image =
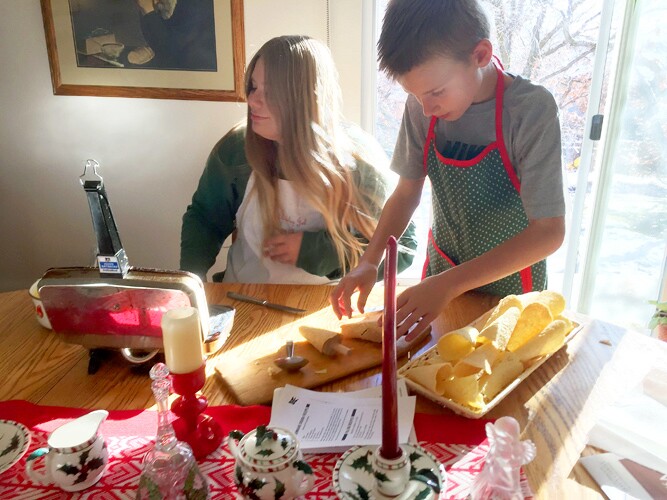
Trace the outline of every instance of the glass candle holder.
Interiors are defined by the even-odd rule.
[[[142,464],[142,472],[136,499],[141,500],[201,498],[208,498],[208,485],[206,479],[199,469],[192,450],[188,444],[177,439],[173,428],[169,421],[168,399],[170,386],[169,371],[166,365],[161,362],[152,367],[150,374],[153,381],[151,386],[158,406],[158,429],[154,447],[145,454]]]

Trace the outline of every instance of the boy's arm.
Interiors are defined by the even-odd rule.
[[[351,295],[358,290],[359,294],[357,305],[358,311],[363,312],[367,298],[377,278],[378,267],[385,251],[387,239],[392,235],[398,238],[404,232],[420,200],[424,182],[424,178],[412,179],[401,177],[394,191],[385,204],[375,232],[361,258],[359,265],[344,277],[334,289],[329,297],[334,311],[339,319],[344,315],[352,316]]]
[[[480,256],[427,279],[404,291],[397,299],[397,310],[396,319],[398,336],[405,335],[414,324],[418,324],[407,339],[416,336],[434,320],[453,298],[465,292],[495,281],[542,260],[554,252],[561,246],[565,232],[564,217],[556,217],[530,220],[527,228],[512,238]]]
[[[418,244],[416,233],[416,226],[413,220],[408,223],[407,227],[398,239],[397,269],[397,273],[400,273],[409,268],[415,257]],[[381,264],[378,271],[378,276],[376,281],[382,280],[384,276],[384,266]]]

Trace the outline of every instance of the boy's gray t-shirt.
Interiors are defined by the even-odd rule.
[[[561,137],[557,105],[551,93],[543,87],[519,76],[513,76],[515,81],[505,89],[503,101],[503,134],[510,159],[516,171],[521,184],[521,199],[529,219],[564,216],[565,212],[561,155]],[[415,179],[424,177],[424,146],[431,118],[424,116],[421,106],[415,97],[410,94],[406,102],[403,118],[391,163],[391,169],[403,177]],[[495,98],[489,101],[472,105],[461,118],[453,122],[438,120],[436,127],[436,146],[440,152],[448,141],[481,146],[485,146],[495,141]]]

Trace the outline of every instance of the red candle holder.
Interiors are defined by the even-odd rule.
[[[200,368],[191,372],[183,374],[171,373],[172,391],[180,396],[171,404],[171,410],[178,418],[172,424],[177,437],[181,441],[187,442],[191,447],[196,458],[200,459],[208,455],[219,447],[222,441],[223,435],[222,429],[210,416],[203,414],[208,405],[207,397],[196,393],[204,387],[206,379],[204,362]]]

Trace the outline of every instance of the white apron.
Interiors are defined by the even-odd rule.
[[[249,178],[243,200],[237,214],[237,237],[229,251],[223,282],[294,284],[325,284],[330,282],[329,278],[315,275],[295,266],[274,261],[263,255],[263,238],[262,223],[257,194],[251,192],[255,182],[255,172]],[[280,210],[279,219],[282,231],[289,232],[317,231],[325,229],[324,218],[310,204],[296,193],[290,181],[279,179],[279,204]]]

